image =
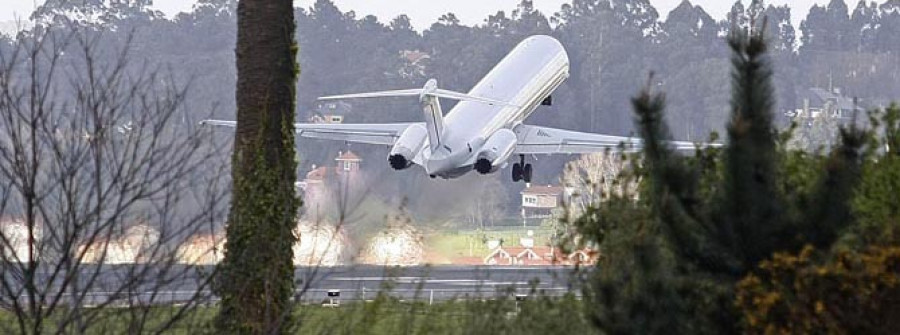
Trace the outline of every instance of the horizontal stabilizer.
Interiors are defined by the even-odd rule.
[[[317,100],[332,100],[345,99],[368,98],[402,97],[417,96],[431,96],[461,101],[466,101],[482,103],[490,105],[509,106],[516,106],[509,103],[497,100],[490,99],[453,91],[441,89],[409,89],[407,90],[398,90],[364,93],[340,95],[321,97]]]
[[[407,90],[398,90],[375,92],[368,93],[350,94],[321,97],[317,100],[334,100],[345,99],[368,98],[400,97],[413,96],[418,96],[422,94],[423,89],[409,89]]]

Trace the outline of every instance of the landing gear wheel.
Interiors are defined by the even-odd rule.
[[[532,168],[532,164],[526,164],[523,170],[523,178],[526,183],[531,183],[532,179],[532,173],[533,169]]]
[[[522,165],[518,163],[514,163],[512,169],[512,178],[513,182],[518,182],[523,179],[523,170]]]

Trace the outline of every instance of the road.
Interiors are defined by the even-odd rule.
[[[328,290],[340,290],[340,301],[369,300],[382,291],[400,299],[438,301],[452,299],[488,299],[515,294],[540,294],[558,296],[571,292],[579,294],[572,267],[515,267],[435,266],[395,267],[351,266],[310,268],[302,267],[296,269],[297,297],[305,303],[319,303],[330,299],[327,295]],[[75,296],[69,293],[70,289],[61,294],[62,300],[89,306],[105,305],[112,300],[114,305],[147,304],[174,304],[192,299],[204,281],[200,274],[209,274],[214,269],[190,267],[169,268],[167,273],[178,277],[169,277],[163,282],[154,281],[152,272],[136,281],[132,270],[140,265],[105,266],[101,269],[84,267],[82,279],[97,270],[101,271],[93,284],[83,283]],[[209,292],[209,288],[207,284],[199,291],[205,303],[213,303],[218,299]],[[123,282],[130,280],[134,282],[130,289],[120,290]],[[24,293],[19,299],[27,299]],[[39,273],[38,278],[48,275]]]
[[[473,298],[489,298],[513,292],[521,294],[528,294],[534,291],[543,294],[557,296],[570,292],[577,293],[572,267],[496,267],[449,266],[388,268],[364,266],[315,269],[302,268],[297,270],[298,283],[308,283],[301,297],[306,301],[315,301],[319,299],[327,299],[327,290],[341,290],[341,300],[371,299],[379,290],[388,291],[391,295],[404,299],[416,299],[439,300]],[[312,281],[304,280],[311,277]],[[301,291],[305,287],[298,287]]]

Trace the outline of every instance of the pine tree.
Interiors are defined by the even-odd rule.
[[[717,195],[712,200],[698,198],[699,177],[681,157],[675,155],[665,144],[666,128],[661,116],[661,102],[646,104],[638,103],[651,98],[635,100],[643,137],[648,141],[646,153],[653,191],[650,197],[677,251],[685,259],[706,270],[723,274],[740,275],[752,270],[754,265],[771,255],[773,251],[797,251],[806,243],[822,246],[831,244],[837,235],[833,233],[850,222],[845,215],[852,188],[859,174],[859,150],[864,145],[862,132],[854,128],[842,131],[843,144],[834,151],[820,181],[821,189],[808,197],[821,206],[798,210],[793,207],[809,204],[798,204],[785,196],[785,188],[792,182],[781,175],[780,167],[784,157],[778,146],[778,134],[773,125],[774,102],[771,81],[772,73],[766,53],[767,47],[763,30],[748,35],[745,31],[735,31],[729,41],[733,54],[732,63],[733,67],[731,121],[728,126],[728,144],[722,153],[723,167],[721,183],[713,187]],[[830,211],[842,211],[841,215],[823,214]],[[825,217],[842,222],[824,223]],[[804,213],[798,216],[787,214]]]
[[[643,167],[646,183],[639,203],[628,206],[619,201],[610,201],[588,209],[576,225],[584,235],[598,242],[609,259],[599,265],[603,270],[595,276],[585,296],[597,303],[590,315],[596,326],[613,333],[738,333],[740,313],[734,308],[736,284],[744,277],[759,270],[759,265],[777,253],[795,253],[807,246],[824,250],[835,243],[843,230],[854,221],[851,200],[861,173],[861,151],[867,134],[853,127],[841,130],[842,143],[825,160],[799,159],[783,149],[784,141],[773,125],[774,96],[764,23],[759,29],[732,29],[729,42],[732,52],[731,120],[727,126],[727,145],[721,149],[710,148],[699,150],[694,157],[680,156],[667,144],[670,136],[663,112],[665,103],[664,95],[651,92],[649,87],[633,100],[639,131],[645,142]],[[817,174],[797,174],[794,166],[823,167]]]

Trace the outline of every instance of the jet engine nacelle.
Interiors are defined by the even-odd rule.
[[[414,124],[405,129],[392,148],[388,159],[390,166],[396,170],[402,170],[408,168],[413,164],[413,160],[422,147],[427,137],[427,131],[424,126],[418,124]]]
[[[482,174],[492,173],[500,169],[503,163],[511,156],[515,149],[517,144],[517,138],[514,132],[508,129],[500,129],[488,138],[478,155],[475,165],[475,170]]]

